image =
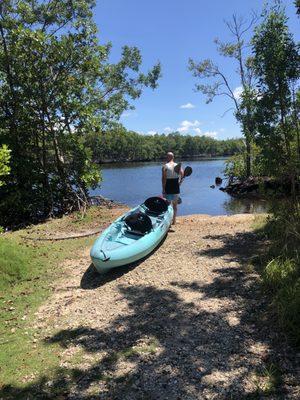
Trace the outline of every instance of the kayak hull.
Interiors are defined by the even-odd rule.
[[[131,210],[120,217],[109,226],[96,240],[91,250],[90,255],[93,263],[97,271],[102,274],[106,273],[112,269],[122,266],[129,265],[143,259],[147,256],[160,244],[167,234],[173,218],[173,209],[170,204],[167,211],[157,216],[149,215],[151,219],[153,227],[151,231],[141,236],[132,233],[126,229],[126,225],[124,219],[129,215],[136,212],[141,212],[146,213],[146,208],[142,205]]]

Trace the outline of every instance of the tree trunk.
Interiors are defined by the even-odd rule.
[[[251,146],[249,138],[246,137],[246,176],[247,178],[251,176]]]

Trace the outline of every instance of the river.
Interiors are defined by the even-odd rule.
[[[215,184],[215,177],[219,176],[223,178],[224,159],[204,159],[200,161],[187,161],[183,162],[183,166],[190,165],[193,169],[193,174],[189,177],[185,179],[181,187],[181,193],[182,203],[179,207],[178,212],[179,215],[199,214],[220,215],[243,213],[259,213],[266,212],[268,208],[268,204],[264,201],[260,200],[240,199],[235,199],[223,192],[217,187],[213,189],[210,186]],[[93,195],[101,195],[105,197],[131,206],[135,206],[142,203],[147,197],[161,195],[161,163],[153,163],[146,163],[118,164],[105,165],[101,166],[103,181],[100,186],[96,189],[89,192]]]

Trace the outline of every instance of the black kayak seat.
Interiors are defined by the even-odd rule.
[[[167,211],[168,209],[169,203],[164,199],[160,197],[149,197],[144,203],[147,209],[147,213],[148,213],[151,215],[159,215]]]
[[[124,220],[125,223],[127,227],[127,232],[130,233],[137,235],[143,235],[147,233],[152,230],[152,222],[149,216],[144,213],[138,211],[128,215]]]

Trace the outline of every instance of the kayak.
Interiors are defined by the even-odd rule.
[[[93,264],[99,273],[105,273],[114,268],[130,264],[142,259],[151,253],[157,247],[167,234],[173,218],[173,207],[165,200],[158,197],[153,197],[148,199],[142,204],[132,209],[117,219],[97,238],[92,247],[90,254]]]

